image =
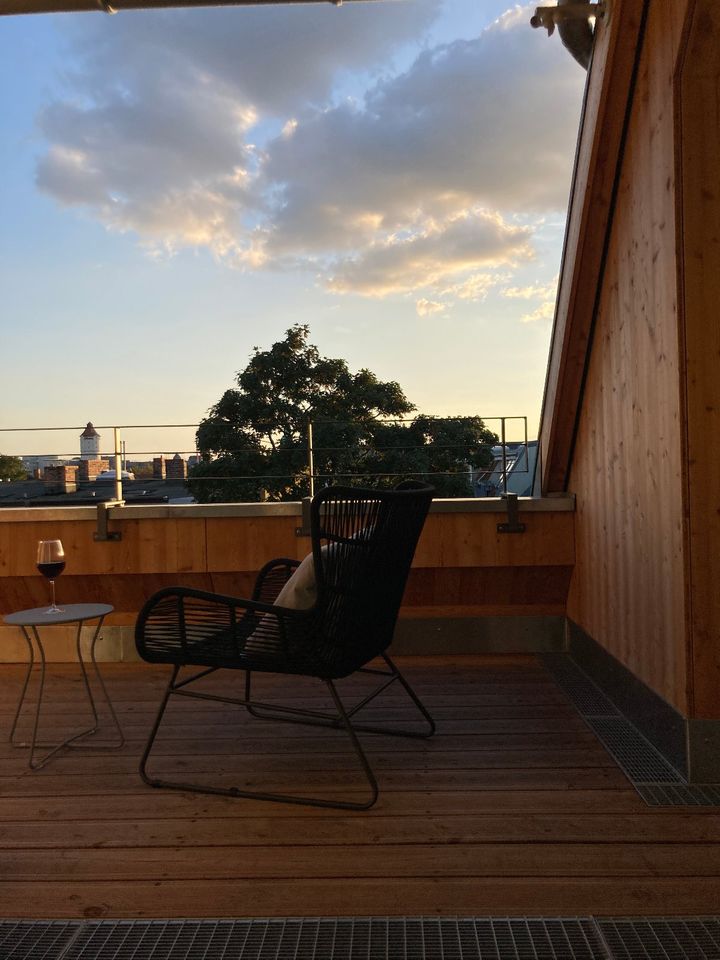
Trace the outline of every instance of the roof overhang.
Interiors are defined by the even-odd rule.
[[[598,21],[584,104],[570,198],[558,293],[540,425],[542,493],[562,492],[567,490],[593,334],[616,203],[628,121],[633,102],[634,82],[638,70],[642,36],[649,0],[613,0],[610,16]]]

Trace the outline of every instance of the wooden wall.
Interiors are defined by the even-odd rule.
[[[720,3],[716,0],[695,0],[679,72],[678,108],[679,118],[680,199],[682,258],[681,340],[686,362],[685,379],[688,512],[688,569],[689,575],[691,680],[694,697],[690,713],[697,718],[720,718]]]
[[[43,605],[48,600],[48,586],[35,569],[35,552],[38,539],[62,538],[68,565],[57,585],[59,599],[65,602],[109,602],[117,611],[107,620],[110,625],[130,625],[147,597],[162,586],[178,584],[248,597],[258,569],[271,557],[303,558],[310,549],[309,538],[295,536],[299,516],[257,517],[208,516],[113,520],[111,526],[123,532],[121,542],[94,542],[94,519],[58,519],[40,520],[36,511],[15,511],[10,519],[0,520],[0,614]],[[505,513],[434,513],[429,516],[418,546],[401,616],[418,618],[517,615],[563,615],[574,557],[573,513],[561,511],[521,513],[528,530],[520,535],[498,535],[496,525],[506,519]]]
[[[568,599],[568,616],[677,709],[686,713],[690,705],[686,643],[683,441],[677,307],[676,202],[675,72],[682,41],[688,0],[651,0],[623,161],[584,390],[569,485],[577,497],[576,538],[577,561]]]

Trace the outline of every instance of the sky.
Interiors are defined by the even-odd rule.
[[[77,453],[79,425],[196,424],[234,381],[255,347],[267,349],[294,323],[308,324],[320,352],[399,383],[420,412],[434,415],[528,416],[531,437],[537,430],[585,75],[558,40],[528,26],[532,9],[493,0],[381,0],[374,2],[50,15],[0,18],[0,271],[3,374],[0,380],[0,428],[73,427],[68,433],[0,433],[0,453]],[[192,450],[192,430],[125,431],[129,452]]]

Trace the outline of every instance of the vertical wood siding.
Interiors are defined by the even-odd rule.
[[[717,0],[696,0],[679,75],[680,152],[682,176],[681,190],[683,287],[682,331],[686,362],[687,468],[689,499],[689,559],[691,611],[691,675],[694,693],[693,715],[700,718],[720,718],[720,177],[720,5]]]
[[[576,538],[577,561],[568,597],[568,615],[655,691],[684,713],[687,709],[685,579],[683,541],[683,480],[676,267],[674,75],[687,7],[685,0],[652,0],[622,170],[622,174],[583,401],[569,488],[577,495]]]

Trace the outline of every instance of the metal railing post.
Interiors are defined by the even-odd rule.
[[[313,443],[313,429],[312,422],[308,421],[307,441],[308,447],[308,459],[309,481],[309,492],[310,498],[314,498],[314,466]]]
[[[501,446],[503,470],[503,490],[505,495],[507,495],[507,462],[506,439],[506,430],[505,417],[501,417]]]
[[[114,446],[114,458],[115,480],[115,494],[114,499],[117,501],[123,501],[122,482],[122,455],[119,438],[119,429],[113,426]]]

